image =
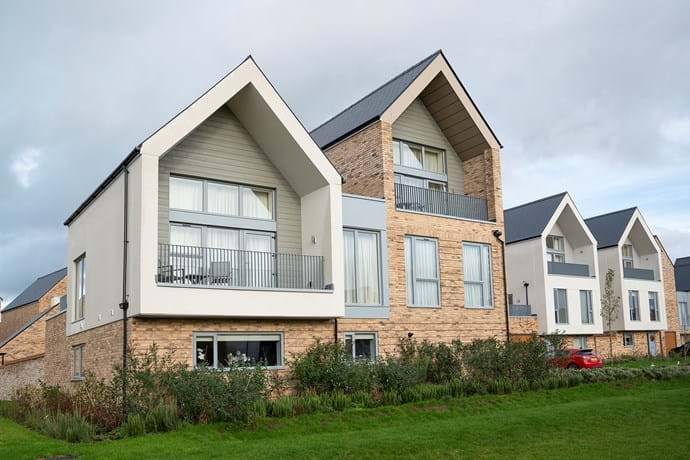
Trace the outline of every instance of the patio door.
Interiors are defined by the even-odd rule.
[[[649,355],[652,356],[657,356],[658,352],[656,333],[652,332],[648,332],[647,334]]]
[[[244,235],[245,264],[245,268],[247,276],[247,286],[254,287],[262,287],[267,288],[275,286],[275,239],[272,234],[257,232],[251,232],[247,231]]]

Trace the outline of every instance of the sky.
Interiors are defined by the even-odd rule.
[[[66,228],[61,224],[135,146],[250,54],[308,129],[313,128],[414,63],[441,48],[502,143],[504,202],[505,208],[567,190],[585,217],[638,205],[653,232],[657,233],[673,259],[690,254],[690,7],[690,1],[596,1],[424,1],[274,2],[76,1],[64,2],[0,0],[0,295],[7,303],[37,277],[66,265]]]

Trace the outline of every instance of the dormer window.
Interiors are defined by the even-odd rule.
[[[623,267],[626,268],[634,268],[633,255],[633,249],[632,245],[628,244],[624,244],[622,247],[622,251]]]
[[[549,262],[565,263],[564,237],[555,235],[550,235],[546,237],[547,254],[547,258]]]

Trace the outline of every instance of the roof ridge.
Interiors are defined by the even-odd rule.
[[[63,267],[59,269],[44,275],[37,277],[36,280],[37,281],[39,280],[55,274],[63,270],[67,270],[67,267]]]
[[[545,197],[526,203],[515,206],[504,210],[504,213],[518,209],[545,201],[559,196],[564,196],[570,194],[566,191],[549,196]]]
[[[585,219],[585,221],[587,221],[604,217],[629,211],[638,209],[637,205],[632,207],[628,208],[610,212],[590,217]]]
[[[309,131],[310,134],[322,127],[342,114],[356,105],[382,88],[391,82],[406,74],[427,60],[440,54],[442,50],[438,50],[419,61],[383,83],[342,110]]]

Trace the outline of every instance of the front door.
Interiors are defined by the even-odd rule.
[[[665,334],[665,343],[664,350],[665,348],[665,353],[668,354],[669,350],[670,350],[677,347],[676,335],[676,331],[666,331]]]
[[[652,356],[657,356],[657,348],[656,333],[650,332],[647,333],[648,341],[648,347],[649,355]]]

